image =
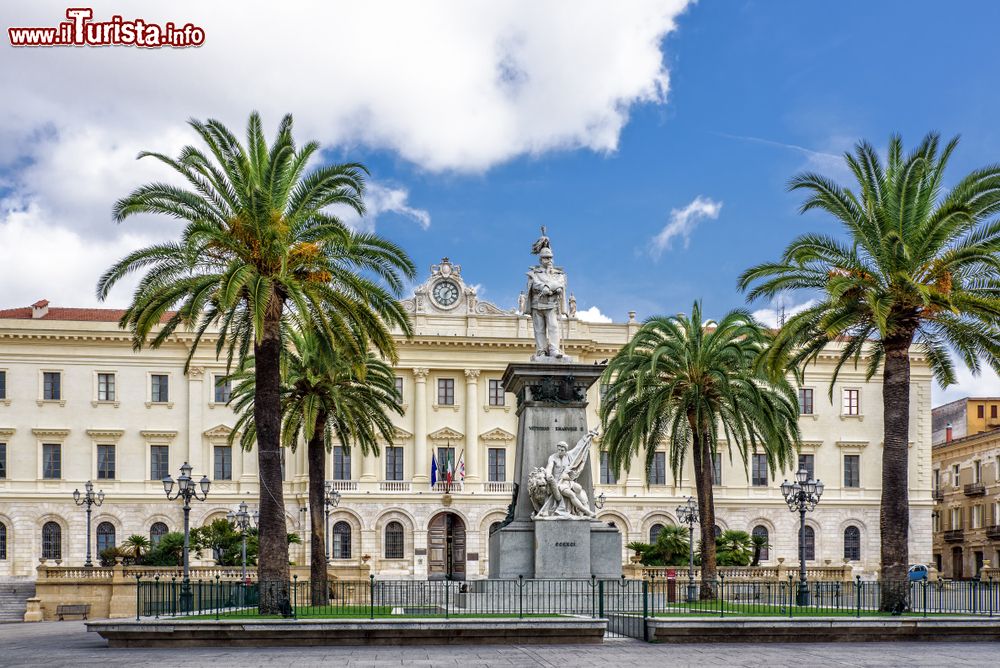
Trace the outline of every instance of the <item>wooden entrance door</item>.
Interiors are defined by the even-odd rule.
[[[954,547],[952,551],[953,580],[961,580],[963,577],[963,551],[961,547]]]
[[[429,526],[428,537],[428,574],[430,579],[443,579],[464,580],[466,573],[466,532],[464,523],[460,517],[452,513],[444,512],[432,518]]]

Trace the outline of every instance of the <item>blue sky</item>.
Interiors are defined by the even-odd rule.
[[[95,15],[189,20],[207,30],[202,49],[141,51],[124,47],[29,50],[0,46],[0,83],[7,92],[0,132],[0,279],[8,287],[2,306],[24,305],[44,296],[57,305],[95,304],[90,284],[111,257],[176,231],[168,221],[141,221],[127,228],[110,224],[110,203],[139,183],[166,176],[152,165],[131,162],[138,148],[173,151],[193,139],[182,123],[188,117],[216,116],[239,129],[250,109],[261,109],[270,128],[285,110],[296,114],[300,137],[321,140],[327,160],[358,160],[372,169],[372,216],[363,223],[403,244],[422,271],[445,255],[462,265],[466,280],[481,286],[481,297],[513,307],[539,226],[547,224],[558,263],[566,267],[581,310],[593,307],[614,320],[689,309],[700,298],[711,315],[745,305],[735,279],[747,266],[776,257],[793,236],[808,230],[839,231],[820,214],[798,215],[800,196],[784,190],[789,177],[808,168],[842,179],[841,153],[862,137],[881,147],[897,131],[912,146],[929,130],[964,137],[950,168],[953,178],[1000,157],[997,25],[1000,5],[990,2],[782,2],[650,0],[624,3],[468,2],[442,3],[437,15],[394,1],[330,7],[306,2],[282,13],[267,3],[94,2]],[[5,10],[5,25],[56,25],[67,5],[43,1]],[[993,374],[938,397],[1000,390]],[[686,229],[657,252],[654,241],[669,224]],[[252,49],[245,34],[268,31],[269,49]],[[44,267],[27,250],[46,247],[55,266]],[[112,296],[113,306],[127,301],[127,290]],[[809,296],[790,295],[789,308]]]

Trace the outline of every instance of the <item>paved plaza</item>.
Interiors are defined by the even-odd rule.
[[[82,622],[49,622],[33,624],[0,624],[0,665],[11,668],[22,666],[138,666],[179,664],[213,666],[272,667],[281,665],[357,667],[406,666],[461,666],[466,667],[517,666],[574,667],[611,666],[765,666],[772,668],[791,665],[852,667],[857,666],[950,666],[987,666],[996,663],[996,643],[967,643],[773,644],[654,645],[632,640],[610,640],[600,646],[484,647],[339,648],[319,647],[239,650],[194,648],[181,650],[139,649],[109,649],[98,635],[86,632]]]

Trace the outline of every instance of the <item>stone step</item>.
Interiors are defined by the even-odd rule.
[[[13,621],[23,621],[27,605],[26,601],[35,595],[35,583],[31,581],[11,581],[0,581],[0,621],[8,622]]]

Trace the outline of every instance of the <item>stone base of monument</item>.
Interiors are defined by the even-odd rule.
[[[491,556],[489,578],[494,579],[516,579],[520,577],[540,579],[588,579],[593,576],[599,579],[613,579],[621,576],[622,537],[618,529],[597,521],[568,519],[521,522],[513,522],[490,535],[489,547]]]

